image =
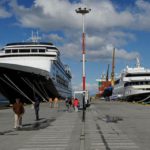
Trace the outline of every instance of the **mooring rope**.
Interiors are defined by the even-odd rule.
[[[26,81],[22,76],[22,80],[31,88],[33,87],[33,85],[30,81],[26,79]],[[44,100],[42,101],[46,101],[47,102],[40,92],[34,87],[34,91]]]
[[[5,73],[4,76],[16,89],[17,89],[20,94],[21,94],[31,102],[34,103],[21,89],[9,78]]]

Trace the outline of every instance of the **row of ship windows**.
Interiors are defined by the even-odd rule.
[[[41,53],[45,53],[46,50],[44,49],[9,49],[4,51],[6,52],[4,53],[39,53],[37,52]]]
[[[58,83],[63,86],[67,88],[68,88],[68,84],[65,84],[67,83],[60,81],[62,80],[57,79],[57,83]]]
[[[65,86],[63,87],[68,87],[68,86],[67,82],[58,75],[56,75],[56,79],[57,83],[60,83],[58,84]]]
[[[56,58],[58,58],[56,62],[55,60],[54,63],[56,66],[60,66],[59,67],[64,69],[68,76],[69,74],[69,77],[71,77],[71,73],[70,69],[68,65],[63,65],[62,62],[61,62],[59,57]],[[54,73],[55,71],[55,67],[53,67]],[[55,73],[58,74],[58,71]],[[55,74],[52,75],[55,76]]]
[[[129,82],[125,83],[124,87],[125,86],[126,88],[126,86],[139,85],[150,85],[150,81],[142,81],[138,82]]]

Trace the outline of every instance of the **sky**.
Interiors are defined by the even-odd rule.
[[[138,55],[141,61],[141,65],[147,68],[150,68],[150,29],[150,0],[0,0],[0,47],[1,47],[10,42],[17,42],[28,41],[31,36],[32,31],[37,32],[37,30],[42,41],[52,42],[61,52],[61,59],[64,64],[68,64],[70,66],[72,73],[72,85],[74,90],[82,90],[82,43],[81,45],[82,37],[82,16],[76,13],[75,9],[82,7],[90,8],[91,12],[85,15],[86,50],[86,89],[90,91],[91,94],[98,93],[98,84],[95,79],[100,78],[103,73],[106,73],[108,64],[110,64],[110,71],[111,73],[112,51],[115,46],[116,51],[115,62],[115,74],[119,74],[127,65],[133,67],[136,63],[135,59]]]

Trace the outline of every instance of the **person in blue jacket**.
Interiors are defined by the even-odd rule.
[[[35,109],[36,120],[39,120],[39,111],[40,101],[38,97],[35,97],[34,109]]]

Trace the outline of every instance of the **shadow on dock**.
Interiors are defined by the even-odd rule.
[[[43,129],[49,126],[50,126],[50,124],[56,120],[56,118],[48,119],[42,118],[37,121],[33,123],[23,124],[22,128],[20,128],[9,130],[4,131],[0,132],[0,136],[3,135],[17,135],[17,133],[13,133],[13,132],[18,131],[29,131]]]
[[[22,126],[24,127],[17,129],[23,131],[37,130],[45,128],[49,126],[50,126],[50,124],[56,120],[56,118],[48,119],[42,118],[37,121],[33,123],[25,124]]]

